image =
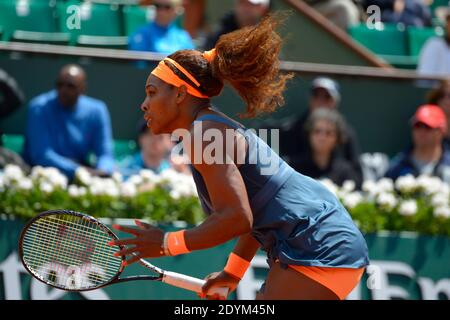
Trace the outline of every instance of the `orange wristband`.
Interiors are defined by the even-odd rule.
[[[250,262],[246,260],[232,252],[229,256],[227,263],[224,269],[224,271],[240,279],[242,279],[245,273],[250,265]]]
[[[171,256],[174,256],[187,253],[191,251],[187,249],[185,241],[184,234],[185,230],[179,230],[181,231],[174,232],[170,232],[168,233],[167,242],[167,247],[169,252]]]

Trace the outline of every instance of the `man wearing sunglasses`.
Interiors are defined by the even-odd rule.
[[[442,179],[446,182],[450,182],[450,152],[443,144],[444,135],[447,129],[447,119],[442,109],[435,105],[424,105],[418,108],[411,121],[412,131],[412,139],[413,143],[411,147],[397,155],[393,160],[389,169],[385,176],[395,180],[401,176],[411,174],[415,176],[424,175],[436,176]]]
[[[187,31],[183,30],[176,24],[175,20],[178,14],[182,9],[181,0],[155,0],[151,2],[155,9],[155,17],[153,21],[141,27],[130,36],[128,46],[129,50],[155,52],[165,54],[169,54],[182,49],[195,49],[191,38]]]
[[[104,102],[84,95],[86,87],[86,75],[83,69],[77,65],[70,64],[63,67],[60,71],[56,84],[56,89],[38,96],[31,100],[28,111],[25,139],[24,157],[29,164],[33,166],[39,165],[53,167],[58,169],[72,179],[79,166],[85,166],[93,175],[106,176],[112,172],[114,163],[112,150],[113,146],[110,119],[108,109]],[[89,154],[94,154],[96,158],[95,163],[89,163]]]

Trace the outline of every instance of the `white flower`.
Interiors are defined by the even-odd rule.
[[[378,187],[377,183],[371,180],[367,180],[365,181],[364,181],[362,186],[362,190],[367,193],[371,196],[375,196],[378,192]]]
[[[86,195],[87,191],[85,187],[84,186],[80,186],[79,188],[78,186],[78,194],[79,196],[83,196]]]
[[[396,178],[398,179],[395,181],[395,185],[396,189],[403,193],[408,193],[414,191],[417,187],[416,180],[414,176],[410,174]]]
[[[75,177],[82,183],[87,186],[89,186],[92,182],[93,178],[87,169],[83,167],[79,167],[76,171],[75,173]]]
[[[399,207],[399,213],[402,215],[407,216],[411,216],[417,213],[417,204],[416,200],[412,199],[409,200],[406,200],[401,203]]]
[[[450,187],[448,183],[444,183],[444,181],[441,186],[441,191],[440,189],[439,194],[444,195],[447,197],[450,197]]]
[[[118,184],[122,183],[123,181],[123,177],[121,173],[119,172],[114,172],[112,175],[112,179]]]
[[[75,185],[70,185],[68,188],[68,192],[71,197],[78,197],[79,195],[79,191],[77,186]]]
[[[44,168],[41,166],[36,166],[32,168],[31,175],[30,175],[33,180],[36,180],[41,177],[44,173]]]
[[[174,199],[178,199],[182,196],[181,195],[177,190],[171,190],[170,192],[170,196]]]
[[[110,178],[105,178],[107,179],[100,179],[98,180],[101,185],[102,193],[109,196],[114,197],[116,197],[120,195],[119,189],[117,185],[114,180]]]
[[[440,207],[436,207],[434,211],[434,215],[437,217],[450,218],[450,208],[447,206],[438,206]]]
[[[20,182],[18,181],[24,177],[24,176],[23,172],[20,167],[16,165],[9,164],[5,166],[4,171],[4,176],[5,184],[7,185],[12,182]]]
[[[66,189],[68,184],[68,180],[67,177],[58,172],[59,173],[52,174],[50,177],[49,182],[53,182],[54,186],[59,187],[63,189]]]
[[[125,197],[132,197],[136,196],[137,192],[137,189],[135,184],[128,182],[124,182],[126,183],[122,183],[120,187],[120,194]]]
[[[141,178],[142,178],[144,183],[150,183],[155,184],[160,182],[161,178],[161,177],[157,175],[152,171],[148,169],[142,169],[144,170],[140,170],[139,174]]]
[[[40,190],[44,192],[45,193],[49,193],[53,192],[54,188],[54,186],[53,185],[45,181],[40,184]]]
[[[381,178],[377,183],[377,192],[380,193],[386,193],[394,191],[394,184],[392,180],[388,178]]]
[[[86,194],[86,188],[82,186],[78,187],[77,185],[70,185],[68,188],[68,192],[71,197],[80,197]]]
[[[354,191],[355,189],[355,182],[351,180],[345,180],[342,186],[342,190],[347,193],[350,193]]]
[[[360,203],[364,200],[363,199],[362,195],[358,192],[352,192],[348,194],[343,198],[343,203],[347,208],[351,209],[355,207]]]
[[[137,186],[137,185],[141,185],[139,184],[143,183],[143,178],[139,175],[133,175],[126,181],[133,184]]]
[[[176,170],[172,169],[168,169],[163,171],[162,171],[160,175],[161,178],[164,179],[170,180],[174,180],[178,178],[179,174]]]
[[[385,207],[390,210],[394,208],[397,204],[398,201],[394,195],[390,193],[380,193],[377,198],[376,201],[380,206]]]
[[[438,194],[434,194],[431,199],[431,203],[435,208],[443,206],[447,206],[449,203],[449,199],[448,195],[441,193],[436,193]]]
[[[0,174],[0,192],[4,190],[4,184],[5,186],[4,177],[2,173],[0,173]]]
[[[105,194],[111,197],[118,197],[120,194],[119,188],[116,186],[108,186],[105,190]]]
[[[23,178],[19,181],[18,186],[18,188],[21,190],[31,190],[33,188],[33,184],[31,179],[27,178]]]
[[[440,178],[436,177],[433,177],[425,175],[422,175],[417,178],[417,183],[420,188],[428,195],[434,194],[439,193],[443,184]]]

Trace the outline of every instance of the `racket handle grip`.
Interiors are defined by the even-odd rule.
[[[162,280],[162,282],[169,284],[173,286],[181,288],[192,291],[198,293],[202,293],[202,288],[206,281],[204,280],[177,273],[175,272],[165,271]],[[227,299],[226,298],[228,294],[229,288],[225,287],[221,287],[217,288],[213,288],[209,290],[207,294],[211,296],[216,294],[223,298]]]

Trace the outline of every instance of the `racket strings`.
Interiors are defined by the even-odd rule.
[[[58,214],[45,216],[35,221],[27,230],[23,238],[23,254],[24,260],[31,271],[45,282],[64,289],[76,289],[80,290],[93,288],[109,281],[116,276],[121,266],[122,261],[121,257],[116,257],[112,255],[118,248],[117,246],[111,247],[106,244],[113,238],[99,225],[88,219],[69,214]]]

